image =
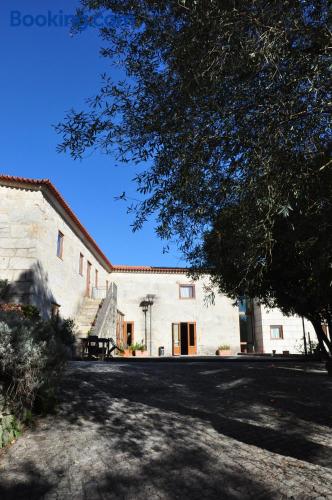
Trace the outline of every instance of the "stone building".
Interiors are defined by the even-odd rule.
[[[216,295],[214,304],[207,304],[204,286],[209,278],[205,276],[194,282],[187,275],[186,269],[139,266],[114,265],[107,258],[50,181],[29,179],[0,175],[0,280],[8,280],[9,286],[7,301],[35,304],[45,318],[58,313],[63,317],[74,318],[78,326],[80,336],[85,336],[95,327],[106,336],[112,336],[122,343],[145,342],[151,355],[157,355],[162,346],[166,355],[212,355],[221,344],[229,344],[232,355],[244,350],[261,352],[284,351],[296,352],[303,335],[302,318],[286,318],[277,310],[269,311],[255,304],[249,307],[247,303],[240,303],[239,307],[223,295]],[[305,331],[315,338],[311,325],[305,322]]]

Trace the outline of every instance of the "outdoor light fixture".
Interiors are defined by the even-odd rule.
[[[152,354],[152,306],[154,303],[155,295],[153,294],[148,294],[140,303],[140,307],[141,307],[144,314],[145,324],[145,345],[147,348],[147,313],[149,309],[150,311],[150,336],[149,349],[150,357]]]
[[[146,317],[149,306],[147,300],[142,300],[140,304],[140,308],[141,307],[144,314],[145,326],[145,330],[144,328],[145,334],[145,339],[144,343],[146,348],[147,348],[147,317]]]

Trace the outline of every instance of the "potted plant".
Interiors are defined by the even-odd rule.
[[[146,356],[148,355],[148,351],[146,350],[146,346],[142,343],[134,343],[130,348],[132,352],[133,356],[139,357]]]
[[[123,357],[128,357],[132,356],[131,346],[129,346],[126,344],[121,344],[122,353],[121,353]]]
[[[223,344],[219,346],[217,350],[217,355],[222,356],[227,356],[231,355],[230,345],[226,344]]]

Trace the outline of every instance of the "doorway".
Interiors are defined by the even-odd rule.
[[[181,355],[197,355],[196,326],[196,322],[182,322],[180,323],[172,323],[172,352],[174,356]]]
[[[189,343],[188,334],[188,324],[186,323],[180,323],[180,333],[181,351],[181,355],[188,355],[188,341]]]
[[[124,336],[123,341],[124,345],[128,347],[134,344],[134,322],[132,321],[125,321],[124,324]]]

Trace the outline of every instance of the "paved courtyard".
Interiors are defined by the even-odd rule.
[[[34,429],[29,430],[12,446],[0,454],[0,498],[16,500],[39,499],[182,499],[332,499],[332,380],[325,375],[320,365],[262,362],[221,362],[179,363],[159,363],[155,362],[121,363],[74,362],[70,366],[62,383],[59,408],[57,414],[38,421]]]

